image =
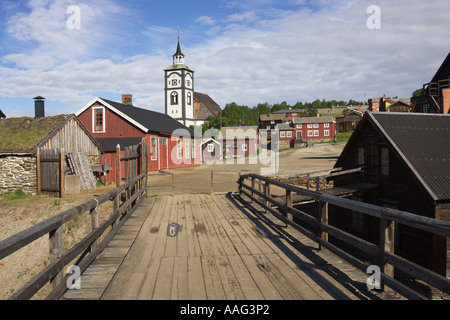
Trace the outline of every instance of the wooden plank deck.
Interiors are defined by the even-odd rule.
[[[316,244],[291,227],[287,228],[272,216],[256,214],[247,208],[232,195],[202,195],[184,194],[146,198],[101,255],[81,276],[81,290],[68,290],[64,299],[84,299],[209,300],[324,300],[347,299],[380,299],[379,295],[367,290],[366,281],[368,275],[354,268],[328,251],[319,251]],[[168,225],[174,222],[180,226],[178,234],[174,237],[167,236]]]

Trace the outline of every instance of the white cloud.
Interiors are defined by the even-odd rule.
[[[195,26],[204,23],[201,29],[186,26],[188,36],[203,40],[191,45],[184,37],[181,48],[186,55],[186,64],[195,71],[195,89],[208,94],[222,106],[233,101],[253,107],[260,102],[275,103],[285,101],[293,104],[298,101],[311,101],[315,99],[362,100],[386,94],[392,96],[409,97],[412,92],[431,79],[447,54],[450,37],[446,28],[450,6],[447,1],[376,1],[381,8],[381,30],[368,30],[366,25],[368,1],[335,1],[332,6],[314,10],[306,6],[283,8],[269,7],[262,11],[242,9],[213,24],[207,15],[197,18]],[[132,93],[137,105],[164,112],[164,68],[171,64],[171,56],[175,49],[176,27],[149,25],[141,32],[156,49],[152,54],[144,55],[133,54],[129,57],[116,56],[108,52],[115,46],[103,44],[127,40],[125,33],[111,35],[113,17],[120,12],[120,7],[106,2],[84,5],[81,31],[85,34],[73,34],[65,30],[66,6],[69,2],[42,1],[42,9],[35,0],[30,7],[30,13],[13,15],[8,21],[9,32],[15,41],[31,43],[30,49],[13,52],[2,58],[5,65],[0,67],[0,96],[9,97],[42,95],[48,99],[57,100],[70,106],[73,113],[97,95],[115,96],[120,99],[120,93]],[[52,21],[34,21],[39,11]],[[97,18],[106,23],[96,25]],[[13,64],[21,68],[14,68],[5,64]],[[167,38],[175,39],[167,44]]]
[[[215,20],[208,16],[201,16],[194,21],[203,25],[213,25],[217,22]]]

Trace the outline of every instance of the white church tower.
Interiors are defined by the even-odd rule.
[[[179,39],[179,34],[178,37],[178,43],[176,52],[173,56],[173,64],[165,69],[165,113],[189,128],[190,125],[195,125],[196,122],[194,118],[194,71],[187,67],[184,63],[184,55],[181,51]]]

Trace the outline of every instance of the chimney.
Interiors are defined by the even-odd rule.
[[[360,107],[362,106],[358,105],[358,109],[357,109],[360,113],[361,109]]]
[[[122,94],[122,104],[133,106],[132,99],[132,94]]]
[[[35,118],[38,118],[45,117],[45,110],[44,101],[42,100],[46,99],[40,96],[38,96],[33,98],[35,101]]]

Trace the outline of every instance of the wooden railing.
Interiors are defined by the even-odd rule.
[[[144,141],[139,145],[140,153],[137,153],[138,148],[133,148],[134,152],[126,152],[126,156],[118,161],[125,161],[127,170],[125,183],[102,195],[61,213],[37,224],[0,242],[0,260],[44,236],[49,235],[49,247],[50,263],[22,287],[7,299],[12,300],[19,300],[30,299],[45,285],[50,282],[51,292],[45,299],[59,299],[69,287],[68,281],[72,274],[64,275],[64,268],[70,264],[77,266],[80,273],[85,270],[105,247],[119,230],[146,195],[147,172],[147,148]],[[88,211],[90,216],[90,233],[71,248],[64,252],[63,243],[63,228],[65,224]],[[103,223],[99,224],[99,206],[109,201],[112,205],[112,213]],[[139,159],[141,160],[140,171],[138,176],[137,165]],[[119,171],[118,175],[120,178],[120,163],[118,164]],[[104,232],[111,228],[109,232]]]
[[[285,223],[293,227],[318,243],[319,248],[326,248],[364,272],[366,272],[369,265],[328,241],[328,234],[364,252],[379,262],[382,284],[390,288],[409,299],[425,299],[425,297],[394,278],[393,268],[400,270],[412,278],[421,280],[450,295],[450,281],[445,277],[399,256],[394,253],[394,231],[393,222],[403,224],[417,229],[427,231],[439,236],[450,237],[450,223],[445,222],[393,209],[382,207],[335,196],[317,191],[309,190],[270,178],[255,174],[245,174],[238,179],[239,193],[246,196]],[[380,219],[380,243],[376,245],[328,224],[328,204],[360,212],[365,215],[369,215]],[[295,208],[292,203],[292,197],[294,193],[310,197],[318,202],[318,219]],[[271,196],[270,188],[272,185],[284,189],[286,196],[282,198],[284,202],[277,201],[276,197]],[[294,217],[307,224],[317,228],[318,234],[310,231],[294,221]],[[255,186],[257,181],[263,182],[263,192],[259,191]]]

